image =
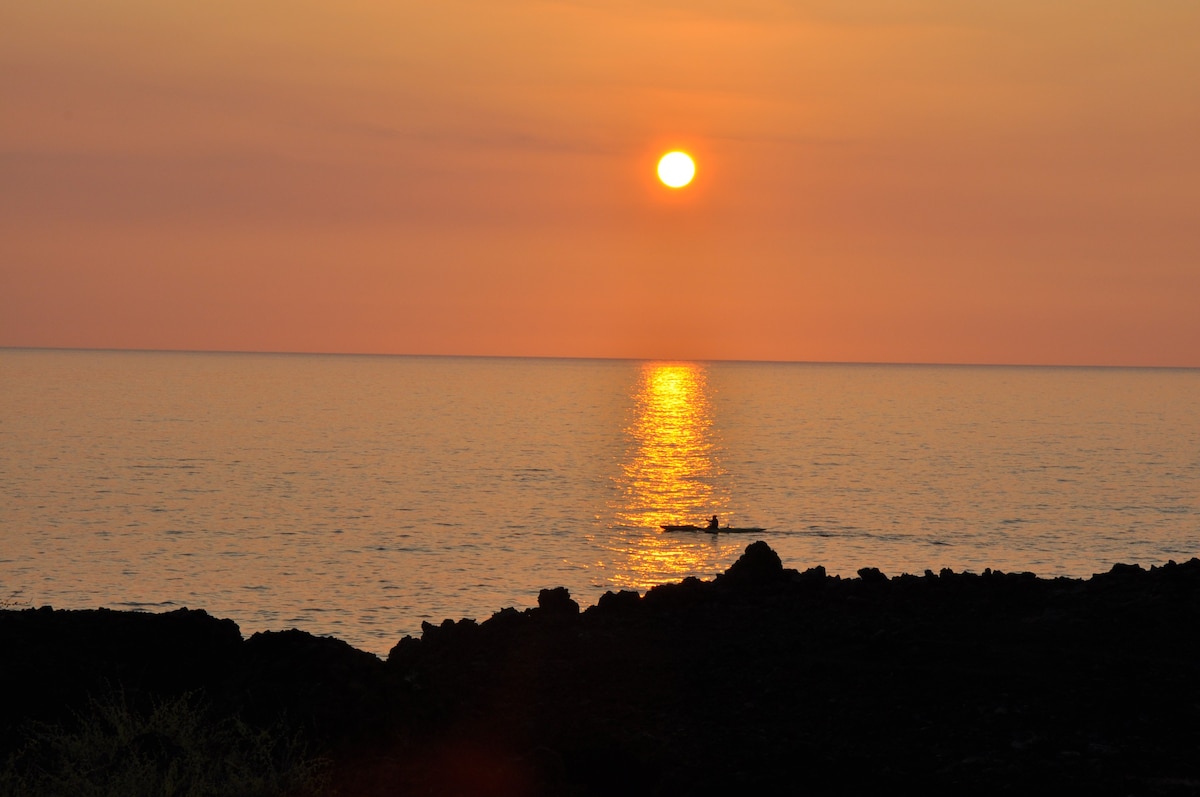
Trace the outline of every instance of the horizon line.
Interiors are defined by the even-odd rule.
[[[680,362],[714,364],[812,365],[926,367],[1007,368],[1052,368],[1137,370],[1200,370],[1200,365],[1160,365],[1001,362],[963,362],[852,360],[778,360],[774,359],[645,357],[515,354],[413,353],[336,351],[160,348],[144,347],[28,346],[0,344],[1,350],[118,353],[173,354],[213,354],[330,357],[433,358],[537,360],[566,360],[612,362]]]

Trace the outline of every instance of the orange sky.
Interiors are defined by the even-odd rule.
[[[674,0],[531,2],[523,0],[176,0],[37,0],[0,10],[0,345],[134,348],[798,360],[1170,365],[1200,366],[1200,5],[1192,0],[965,3],[960,0]],[[654,163],[669,147],[689,150],[699,165],[694,185],[674,193],[655,182]]]

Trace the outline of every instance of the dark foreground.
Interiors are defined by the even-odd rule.
[[[537,610],[504,610],[485,622],[446,622],[398,643],[385,662],[335,640],[293,631],[242,638],[235,624],[187,609],[162,615],[44,609],[0,612],[0,763],[7,759],[0,789],[12,793],[85,793],[78,783],[109,780],[109,793],[162,792],[162,782],[191,787],[190,793],[333,793],[347,795],[622,795],[947,793],[1200,794],[1200,560],[1148,570],[1124,565],[1086,581],[994,573],[887,577],[866,569],[855,580],[784,569],[772,550],[756,542],[730,570],[710,583],[691,579],[638,594],[610,593],[582,614],[563,589],[543,591]]]

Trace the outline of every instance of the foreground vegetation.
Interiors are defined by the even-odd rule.
[[[33,724],[25,744],[11,754],[0,778],[0,793],[11,795],[73,795],[77,797],[269,797],[279,795],[317,795],[328,787],[328,762],[308,755],[303,740],[281,728],[255,729],[236,717],[218,717],[194,692],[157,701],[144,711],[131,708],[123,692],[115,689],[101,699],[91,699],[83,711],[62,724]]]

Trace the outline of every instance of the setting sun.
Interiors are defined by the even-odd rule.
[[[680,188],[690,184],[695,174],[695,166],[691,157],[682,151],[673,151],[663,156],[658,163],[657,172],[660,180],[670,188]]]

